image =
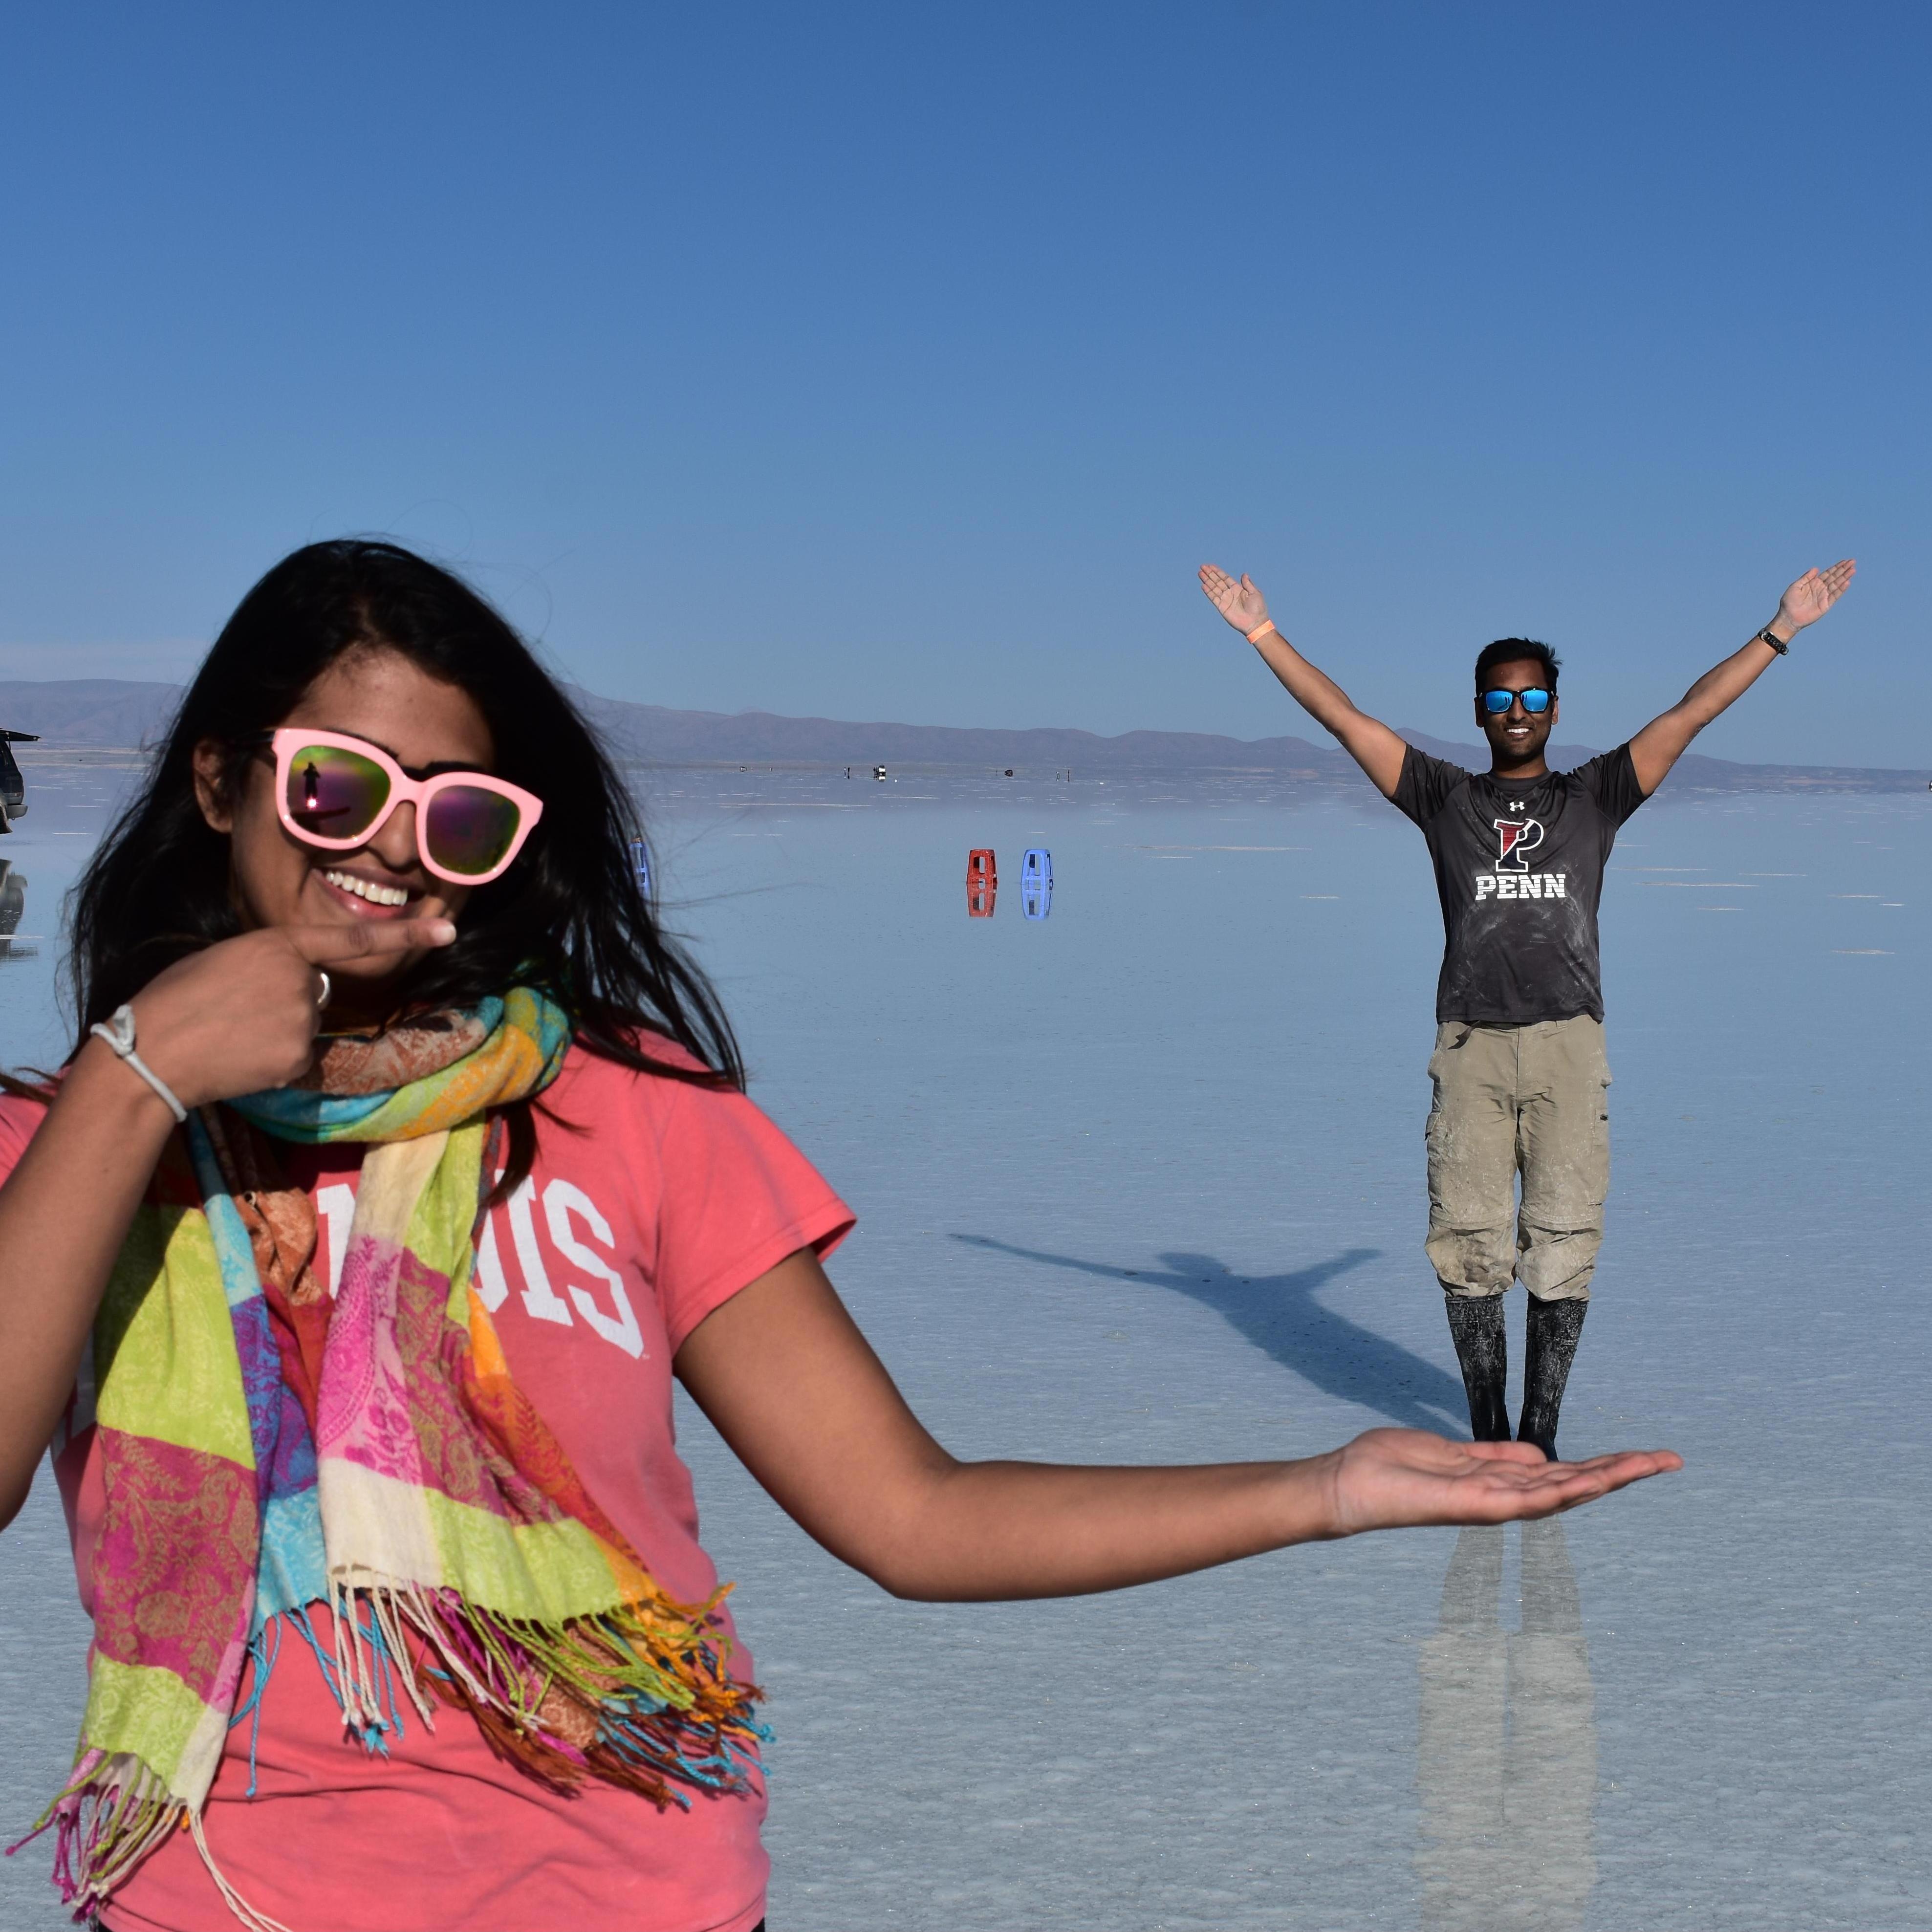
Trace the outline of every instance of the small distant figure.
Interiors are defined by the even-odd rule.
[[[887,768],[881,764],[873,766],[872,775],[875,781],[884,782],[888,778]]]
[[[1006,768],[1004,771],[1004,776],[1010,778],[1014,776],[1014,772],[1013,768]]]
[[[652,883],[648,852],[645,841],[638,839],[630,842],[629,850],[637,883],[644,896],[648,899],[652,895]]]

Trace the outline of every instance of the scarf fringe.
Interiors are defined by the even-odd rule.
[[[398,1682],[426,1723],[434,1724],[432,1699],[470,1712],[493,1748],[551,1789],[568,1794],[593,1777],[638,1792],[662,1809],[692,1802],[680,1784],[726,1795],[744,1791],[770,1731],[752,1715],[760,1690],[731,1678],[725,1666],[729,1648],[713,1620],[724,1588],[701,1607],[682,1606],[662,1598],[556,1624],[508,1617],[464,1600],[457,1592],[403,1582],[332,1583],[333,1670],[312,1631],[307,1633],[348,1726],[376,1750],[398,1720]],[[53,1881],[76,1916],[96,1908],[172,1832],[187,1828],[224,1900],[247,1932],[287,1932],[287,1928],[250,1906],[215,1865],[198,1811],[172,1796],[136,1756],[84,1752],[66,1786],[8,1856],[50,1828],[56,1833]]]
[[[745,1790],[767,1730],[751,1714],[760,1691],[730,1678],[713,1616],[724,1589],[700,1609],[660,1600],[554,1624],[505,1616],[464,1600],[456,1591],[370,1580],[350,1584],[332,1584],[338,1696],[346,1724],[368,1740],[393,1721],[394,1672],[427,1723],[432,1722],[428,1696],[471,1713],[494,1750],[553,1789],[568,1793],[592,1775],[637,1792],[662,1808],[692,1802],[672,1781],[724,1794]]]
[[[67,1784],[22,1838],[5,1849],[9,1856],[51,1828],[56,1835],[52,1880],[77,1918],[96,1907],[165,1838],[189,1822],[189,1808],[184,1801],[172,1796],[136,1756],[92,1750],[82,1754]]]
[[[231,1912],[248,1932],[290,1932],[290,1928],[250,1906],[219,1869],[208,1844],[201,1815],[184,1801],[170,1796],[136,1756],[93,1750],[83,1754],[68,1784],[26,1837],[7,1849],[8,1856],[51,1827],[57,1834],[52,1879],[76,1918],[92,1912],[151,1852],[172,1833],[188,1828],[208,1873]]]

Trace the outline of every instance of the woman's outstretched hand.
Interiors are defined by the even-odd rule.
[[[1246,634],[1269,620],[1265,599],[1251,578],[1244,574],[1238,581],[1214,564],[1203,564],[1198,573],[1203,591],[1229,625]]]
[[[1795,632],[1821,618],[1844,592],[1856,573],[1856,560],[1847,559],[1840,560],[1822,572],[1814,567],[1790,586],[1781,596],[1778,614]]]
[[[1682,1458],[1670,1450],[1618,1452],[1574,1463],[1546,1461],[1539,1450],[1528,1443],[1458,1443],[1425,1432],[1391,1428],[1370,1430],[1334,1453],[1334,1513],[1336,1535],[1395,1527],[1493,1523],[1550,1516],[1657,1474],[1681,1469]]]

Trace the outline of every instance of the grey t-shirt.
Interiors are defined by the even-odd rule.
[[[1445,950],[1437,992],[1437,1021],[1484,1024],[1525,1024],[1587,1015],[1603,1019],[1597,919],[1604,869],[1618,829],[1645,800],[1626,744],[1568,772],[1506,783],[1408,748],[1393,802],[1424,831],[1433,863],[1445,928]]]

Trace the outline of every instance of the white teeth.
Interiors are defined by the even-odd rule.
[[[402,889],[386,886],[342,872],[331,870],[324,873],[326,881],[373,904],[386,906],[400,906],[407,902],[408,893]]]

